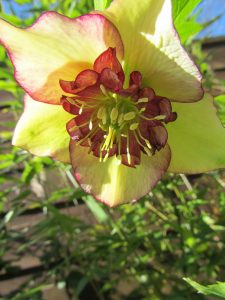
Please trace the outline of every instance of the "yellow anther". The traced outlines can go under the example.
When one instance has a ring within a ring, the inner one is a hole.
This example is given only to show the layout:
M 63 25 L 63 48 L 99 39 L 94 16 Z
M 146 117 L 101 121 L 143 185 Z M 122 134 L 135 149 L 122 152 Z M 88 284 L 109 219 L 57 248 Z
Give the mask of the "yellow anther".
M 110 117 L 112 122 L 116 121 L 116 120 L 118 116 L 118 109 L 115 107 L 114 107 L 111 112 Z
M 131 164 L 131 156 L 129 152 L 129 148 L 127 146 L 127 155 L 128 163 Z
M 152 147 L 150 143 L 147 139 L 144 139 L 146 144 L 149 149 L 152 149 Z
M 149 101 L 148 98 L 142 98 L 138 99 L 137 103 L 147 103 Z
M 106 89 L 101 83 L 100 88 L 102 92 L 105 96 L 108 96 L 108 94 Z
M 97 116 L 98 119 L 102 119 L 104 115 L 106 112 L 105 108 L 106 107 L 102 106 L 98 109 Z
M 166 116 L 164 115 L 159 115 L 153 118 L 156 120 L 162 120 L 166 118 Z
M 152 154 L 150 150 L 146 147 L 144 147 L 144 149 L 148 156 L 152 156 Z
M 124 120 L 128 121 L 134 119 L 136 117 L 136 113 L 134 112 L 129 112 L 125 114 L 124 115 Z
M 136 130 L 138 128 L 139 124 L 138 123 L 134 123 L 130 125 L 130 130 Z
M 92 130 L 93 126 L 92 120 L 90 120 L 89 125 L 89 130 Z
M 145 111 L 147 109 L 145 108 L 141 108 L 139 112 L 141 113 Z
M 79 110 L 79 115 L 81 115 L 82 114 L 84 105 L 82 103 L 82 105 Z

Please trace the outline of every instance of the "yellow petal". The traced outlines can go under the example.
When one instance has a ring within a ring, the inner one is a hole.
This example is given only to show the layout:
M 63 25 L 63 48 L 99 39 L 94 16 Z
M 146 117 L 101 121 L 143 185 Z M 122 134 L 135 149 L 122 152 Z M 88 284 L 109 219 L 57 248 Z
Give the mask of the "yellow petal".
M 163 96 L 179 102 L 192 102 L 200 99 L 203 95 L 203 91 L 201 87 L 201 76 L 197 68 L 194 64 L 181 45 L 179 38 L 173 24 L 172 15 L 171 0 L 143 0 L 139 1 L 135 0 L 114 0 L 109 8 L 103 14 L 111 20 L 113 24 L 117 27 L 121 35 L 124 46 L 124 51 L 125 68 L 127 72 L 136 71 L 140 71 L 143 76 L 144 85 L 152 87 L 158 95 Z
M 81 16 L 75 19 L 71 19 L 54 12 L 48 12 L 41 15 L 33 25 L 25 29 L 18 28 L 0 19 L 0 41 L 6 48 L 15 68 L 15 77 L 18 82 L 33 99 L 48 103 L 59 104 L 60 97 L 63 92 L 59 85 L 59 79 L 68 80 L 74 80 L 77 74 L 83 70 L 91 67 L 98 56 L 109 47 L 116 47 L 119 56 L 123 56 L 123 46 L 121 42 L 119 34 L 114 26 L 107 20 L 103 16 L 95 14 Z
M 14 145 L 29 151 L 33 154 L 40 156 L 51 156 L 62 162 L 70 162 L 69 153 L 69 143 L 70 137 L 66 130 L 66 124 L 73 116 L 63 110 L 62 106 L 58 105 L 53 105 L 39 102 L 34 100 L 27 95 L 25 97 L 25 109 L 16 127 L 13 138 L 13 145 Z
M 173 103 L 173 110 L 176 111 L 178 116 L 176 121 L 168 124 L 167 126 L 168 134 L 168 142 L 170 146 L 172 155 L 171 162 L 168 171 L 178 173 L 189 173 L 191 174 L 204 172 L 225 167 L 225 129 L 222 125 L 217 115 L 216 109 L 213 102 L 213 99 L 210 95 L 206 94 L 202 100 L 198 102 L 185 104 Z

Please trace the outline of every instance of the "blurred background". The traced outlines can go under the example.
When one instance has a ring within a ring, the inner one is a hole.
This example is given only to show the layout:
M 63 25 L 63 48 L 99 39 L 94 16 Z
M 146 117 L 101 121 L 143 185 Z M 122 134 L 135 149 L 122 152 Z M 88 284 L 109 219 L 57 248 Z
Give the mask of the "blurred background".
M 150 194 L 144 197 L 136 205 L 125 205 L 112 210 L 97 202 L 80 190 L 70 171 L 70 167 L 48 158 L 35 157 L 24 151 L 11 145 L 11 139 L 15 125 L 23 110 L 23 92 L 13 79 L 13 69 L 4 49 L 0 47 L 0 218 L 0 299 L 15 300 L 150 300 L 216 299 L 214 296 L 199 294 L 181 278 L 188 277 L 203 284 L 209 284 L 225 280 L 225 171 L 218 171 L 192 176 L 167 174 Z M 181 10 L 174 10 L 174 20 L 183 44 L 195 60 L 204 76 L 204 88 L 214 94 L 221 121 L 225 125 L 225 0 L 219 0 L 174 0 L 173 7 L 180 1 L 185 9 Z M 94 8 L 93 0 L 66 0 L 62 1 L 48 0 L 1 0 L 0 5 L 0 17 L 18 26 L 27 27 L 45 10 L 54 10 L 70 17 L 75 17 L 88 12 Z

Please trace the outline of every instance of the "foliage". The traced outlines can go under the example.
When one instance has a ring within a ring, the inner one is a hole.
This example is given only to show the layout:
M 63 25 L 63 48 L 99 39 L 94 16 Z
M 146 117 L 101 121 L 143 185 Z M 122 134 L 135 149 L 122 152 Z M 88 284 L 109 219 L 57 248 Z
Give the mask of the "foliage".
M 94 8 L 97 10 L 105 10 L 103 9 L 107 8 L 111 1 L 109 0 L 94 0 Z
M 224 299 L 225 299 L 225 283 L 223 282 L 218 282 L 215 284 L 210 285 L 206 286 L 201 285 L 194 281 L 190 279 L 186 278 L 184 278 L 188 283 L 200 293 L 207 295 L 215 295 Z
M 197 14 L 193 15 L 193 11 L 202 0 L 191 0 L 193 1 L 185 0 L 174 0 L 173 3 L 173 11 L 174 23 L 176 28 L 179 33 L 182 43 L 186 42 L 198 33 L 203 29 L 202 25 L 196 22 L 195 17 L 196 19 L 196 15 Z
M 196 293 L 182 278 L 192 278 L 200 282 L 214 283 L 219 280 L 223 280 L 225 267 L 224 257 L 225 227 L 225 172 L 219 171 L 193 176 L 167 175 L 153 191 L 134 205 L 126 205 L 113 210 L 109 209 L 95 201 L 80 190 L 72 176 L 69 167 L 47 158 L 34 157 L 25 151 L 12 147 L 10 143 L 13 129 L 22 111 L 23 93 L 15 82 L 11 64 L 4 50 L 0 48 L 1 69 L 0 74 L 1 146 L 0 151 L 0 212 L 2 220 L 0 224 L 0 297 L 5 300 L 40 300 L 46 298 L 50 289 L 56 287 L 59 292 L 64 291 L 69 299 L 98 299 L 102 300 L 131 299 L 153 300 L 212 299 Z M 204 86 L 211 91 L 215 85 L 224 92 L 225 83 L 216 79 L 207 62 L 207 57 L 202 51 L 200 42 L 193 42 L 193 36 L 203 27 L 195 22 L 195 17 L 192 13 L 199 1 L 173 0 L 173 10 L 175 23 L 184 44 L 192 53 L 205 77 Z M 28 13 L 25 18 L 20 18 L 16 12 L 7 16 L 2 5 L 0 16 L 17 25 L 29 26 L 42 11 L 52 9 L 71 17 L 75 17 L 93 9 L 93 0 L 37 1 L 27 1 L 16 0 Z M 6 292 L 4 288 L 8 280 L 18 277 L 27 274 L 20 286 L 13 286 Z M 220 112 L 221 119 L 225 124 L 225 96 L 217 96 L 217 101 Z M 36 262 L 25 271 L 20 261 L 31 257 Z M 206 294 L 216 295 L 208 290 L 215 286 L 210 285 Z M 14 6 L 10 0 L 12 13 Z M 193 285 L 193 281 L 186 280 Z

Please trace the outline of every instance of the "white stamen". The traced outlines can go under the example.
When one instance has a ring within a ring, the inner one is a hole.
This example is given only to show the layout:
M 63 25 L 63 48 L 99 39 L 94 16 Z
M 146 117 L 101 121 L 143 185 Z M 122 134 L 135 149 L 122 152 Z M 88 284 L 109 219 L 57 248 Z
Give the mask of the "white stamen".
M 89 130 L 92 130 L 93 126 L 92 120 L 90 120 L 89 125 Z
M 108 151 L 105 156 L 103 160 L 103 162 L 107 162 L 106 161 L 109 155 L 109 151 Z
M 102 92 L 105 96 L 108 96 L 108 94 L 106 89 L 101 83 L 100 88 Z
M 131 164 L 131 156 L 129 152 L 129 148 L 127 146 L 127 155 L 128 163 Z
M 152 149 L 152 147 L 150 143 L 147 139 L 144 139 L 146 144 L 149 149 Z
M 152 156 L 152 154 L 150 150 L 146 147 L 144 147 L 144 149 L 148 156 Z
M 138 99 L 139 100 L 135 103 L 147 103 L 149 101 L 148 98 L 142 98 Z
M 79 115 L 81 115 L 83 110 L 83 106 L 85 105 L 82 105 L 79 110 Z
M 164 115 L 159 115 L 154 118 L 156 120 L 162 120 L 166 118 L 166 116 Z

